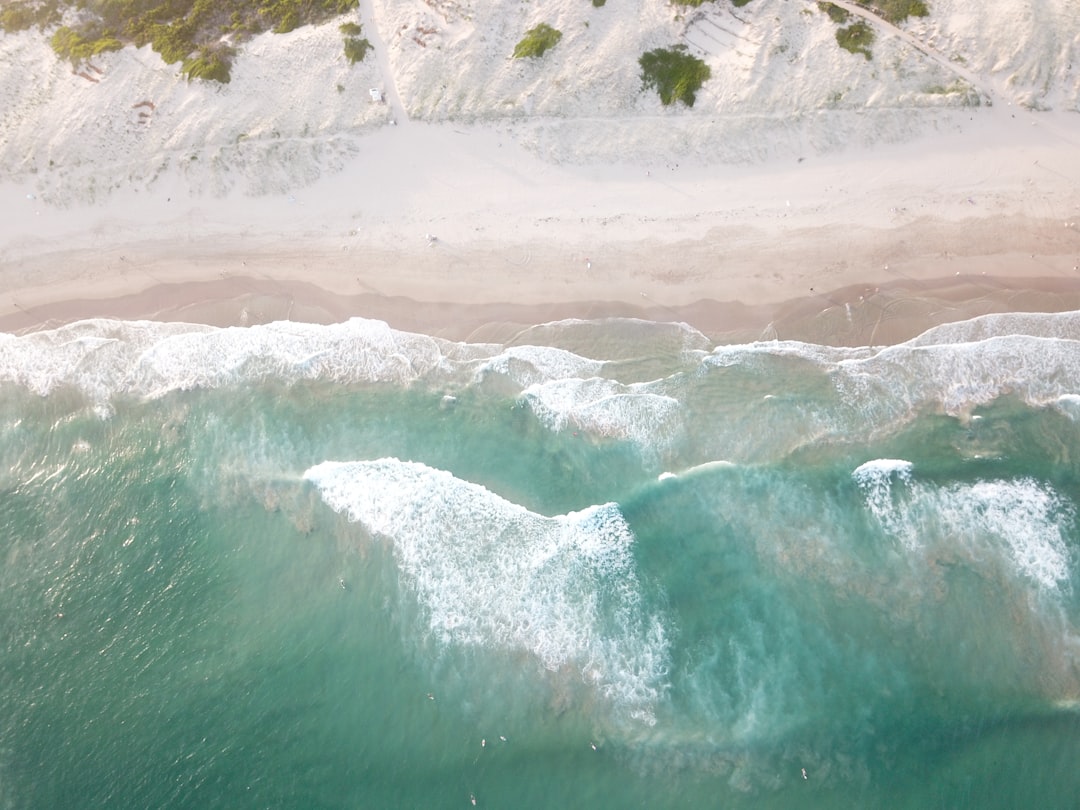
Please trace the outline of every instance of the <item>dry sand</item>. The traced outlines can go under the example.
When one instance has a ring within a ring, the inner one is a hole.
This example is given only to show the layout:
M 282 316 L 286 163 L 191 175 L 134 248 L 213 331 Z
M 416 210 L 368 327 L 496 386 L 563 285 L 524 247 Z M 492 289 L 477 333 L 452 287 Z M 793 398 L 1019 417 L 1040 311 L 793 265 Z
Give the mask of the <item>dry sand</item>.
M 641 147 L 649 111 L 610 115 L 600 123 L 609 152 L 596 155 L 579 145 L 593 131 L 566 121 L 559 137 L 530 117 L 464 123 L 442 108 L 425 111 L 420 85 L 431 78 L 406 65 L 407 42 L 389 50 L 399 81 L 388 106 L 350 121 L 334 119 L 303 147 L 332 154 L 311 176 L 285 175 L 255 187 L 221 178 L 280 175 L 301 152 L 248 155 L 247 162 L 192 168 L 197 161 L 166 160 L 149 180 L 133 168 L 122 182 L 105 184 L 111 162 L 94 169 L 95 145 L 77 171 L 9 172 L 0 181 L 0 330 L 21 331 L 86 317 L 159 318 L 242 325 L 284 318 L 328 322 L 356 315 L 386 319 L 395 327 L 456 337 L 497 338 L 518 325 L 563 317 L 629 316 L 685 321 L 720 339 L 795 337 L 835 343 L 892 342 L 936 323 L 989 311 L 1080 309 L 1080 115 L 1073 109 L 1039 111 L 1013 104 L 1004 84 L 1015 79 L 977 61 L 970 77 L 993 107 L 909 111 L 901 143 L 885 137 L 839 149 L 772 145 L 755 161 L 719 160 L 695 150 Z M 922 35 L 959 37 L 958 11 Z M 666 132 L 708 119 L 665 113 Z M 767 140 L 783 113 L 775 106 L 755 137 Z M 844 120 L 873 119 L 881 111 L 852 109 Z M 150 59 L 149 52 L 121 52 L 115 59 Z M 541 135 L 558 141 L 558 148 L 537 148 Z M 65 188 L 105 188 L 64 197 Z M 377 115 L 394 117 L 395 125 L 375 126 Z

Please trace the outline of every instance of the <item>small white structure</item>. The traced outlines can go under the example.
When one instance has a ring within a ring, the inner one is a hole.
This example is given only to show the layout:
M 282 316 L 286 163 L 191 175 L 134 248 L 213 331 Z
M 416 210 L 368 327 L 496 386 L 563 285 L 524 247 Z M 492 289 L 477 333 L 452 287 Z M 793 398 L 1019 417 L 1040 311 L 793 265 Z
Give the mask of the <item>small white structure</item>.
M 381 90 L 377 88 L 371 88 L 369 91 L 371 98 L 372 102 L 383 102 L 383 95 Z

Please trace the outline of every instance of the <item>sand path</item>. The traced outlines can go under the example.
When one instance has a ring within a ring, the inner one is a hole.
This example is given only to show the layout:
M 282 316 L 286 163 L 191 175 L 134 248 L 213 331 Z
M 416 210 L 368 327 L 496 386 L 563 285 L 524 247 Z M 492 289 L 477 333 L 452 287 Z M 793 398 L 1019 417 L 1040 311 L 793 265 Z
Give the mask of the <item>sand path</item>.
M 379 72 L 383 79 L 383 97 L 391 112 L 393 122 L 400 126 L 407 126 L 409 122 L 408 116 L 397 89 L 394 72 L 390 66 L 387 47 L 379 29 L 371 0 L 359 0 L 359 11 L 364 31 L 372 46 Z

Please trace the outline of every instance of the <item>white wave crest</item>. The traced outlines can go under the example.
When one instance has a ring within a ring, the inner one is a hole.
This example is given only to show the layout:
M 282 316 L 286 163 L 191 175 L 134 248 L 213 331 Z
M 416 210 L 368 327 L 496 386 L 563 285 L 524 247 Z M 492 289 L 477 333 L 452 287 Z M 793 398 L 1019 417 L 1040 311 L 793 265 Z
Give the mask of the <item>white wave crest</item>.
M 631 717 L 654 723 L 653 707 L 667 689 L 668 641 L 662 617 L 645 611 L 632 553 L 633 535 L 615 504 L 608 504 L 561 516 L 545 517 L 503 499 L 483 487 L 417 463 L 383 458 L 375 461 L 325 462 L 306 471 L 304 477 L 316 485 L 325 503 L 374 535 L 392 542 L 402 578 L 416 594 L 433 636 L 442 643 L 527 650 L 553 671 L 569 665 L 580 670 L 583 679 Z
M 491 375 L 502 375 L 532 404 L 543 423 L 555 431 L 569 424 L 598 435 L 634 441 L 647 448 L 668 441 L 678 428 L 676 399 L 647 391 L 645 385 L 624 385 L 599 377 L 605 364 L 555 347 L 459 343 L 393 329 L 382 321 L 354 318 L 343 323 L 327 325 L 282 322 L 246 327 L 219 328 L 193 324 L 141 321 L 89 320 L 21 336 L 0 333 L 0 382 L 14 383 L 42 396 L 68 386 L 83 392 L 103 416 L 110 414 L 115 396 L 155 398 L 174 392 L 273 380 L 286 384 L 307 380 L 346 383 L 385 383 L 403 386 L 422 380 L 452 387 L 481 383 Z
M 1069 398 L 1080 394 L 1080 312 L 1049 314 L 1015 314 L 988 316 L 936 327 L 907 342 L 892 346 L 849 348 L 824 346 L 793 341 L 776 341 L 717 347 L 703 362 L 704 369 L 738 366 L 751 369 L 775 370 L 783 366 L 768 365 L 771 359 L 799 359 L 831 377 L 847 417 L 824 419 L 831 432 L 849 436 L 891 429 L 923 410 L 934 409 L 959 417 L 1004 396 L 1014 396 L 1033 407 L 1055 407 L 1071 415 Z
M 1029 478 L 1010 481 L 996 480 L 937 487 L 912 481 L 912 464 L 903 461 L 879 460 L 860 466 L 852 475 L 863 493 L 866 507 L 884 530 L 909 550 L 947 544 L 961 547 L 975 564 L 996 560 L 1004 562 L 1006 569 L 1044 589 L 1053 591 L 1068 587 L 1070 579 L 1070 554 L 1067 538 L 1074 511 L 1072 505 L 1052 489 Z M 906 485 L 902 494 L 893 489 L 898 481 Z
M 329 326 L 283 321 L 249 328 L 218 328 L 189 324 L 96 320 L 80 322 L 54 330 L 20 336 L 0 335 L 0 380 L 17 383 L 43 396 L 62 386 L 75 386 L 100 404 L 117 394 L 156 397 L 172 391 L 219 387 L 231 383 L 275 378 L 284 382 L 318 378 L 344 382 L 359 381 L 405 383 L 446 366 L 442 340 L 396 331 L 381 321 L 354 319 Z
M 588 379 L 559 379 L 529 386 L 523 394 L 525 402 L 549 429 L 559 431 L 569 427 L 582 430 L 598 436 L 634 442 L 642 447 L 661 449 L 670 445 L 681 431 L 680 403 L 674 397 L 651 391 L 652 383 L 623 384 L 612 380 L 595 377 Z
M 1069 554 L 1065 524 L 1071 517 L 1071 509 L 1056 493 L 1030 479 L 1016 481 L 988 481 L 962 487 L 950 487 L 941 505 L 943 525 L 970 544 L 978 543 L 980 536 L 994 538 L 1020 573 L 1044 587 L 1054 589 L 1069 580 Z
M 570 377 L 592 376 L 599 373 L 603 365 L 602 362 L 585 358 L 562 349 L 542 346 L 517 346 L 508 348 L 478 366 L 477 376 L 494 373 L 505 375 L 523 388 L 549 380 Z
M 881 526 L 889 533 L 898 538 L 905 547 L 912 549 L 918 545 L 917 533 L 913 531 L 911 526 L 901 518 L 901 514 L 894 501 L 893 484 L 895 480 L 906 484 L 910 483 L 913 466 L 909 461 L 898 459 L 875 459 L 860 465 L 851 475 L 863 493 L 865 505 Z

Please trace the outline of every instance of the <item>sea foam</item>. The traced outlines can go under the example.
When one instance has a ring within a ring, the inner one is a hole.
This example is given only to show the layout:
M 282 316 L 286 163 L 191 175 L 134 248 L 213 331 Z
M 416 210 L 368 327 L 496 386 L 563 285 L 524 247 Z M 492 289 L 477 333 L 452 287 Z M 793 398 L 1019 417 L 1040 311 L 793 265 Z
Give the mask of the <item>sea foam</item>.
M 324 502 L 378 538 L 391 542 L 403 582 L 414 592 L 427 619 L 429 633 L 440 643 L 529 651 L 550 671 L 571 667 L 621 711 L 643 722 L 654 723 L 654 706 L 667 690 L 668 638 L 663 617 L 645 607 L 632 550 L 634 536 L 616 505 L 607 504 L 556 517 L 542 516 L 503 499 L 483 487 L 418 463 L 382 459 L 373 461 L 326 462 L 308 469 L 303 476 L 317 487 Z
M 393 329 L 381 321 L 356 318 L 331 326 L 283 321 L 249 327 L 219 328 L 193 324 L 141 321 L 89 320 L 21 336 L 0 333 L 0 381 L 16 384 L 44 397 L 65 386 L 80 390 L 102 416 L 110 415 L 116 396 L 158 398 L 173 392 L 273 381 L 288 385 L 302 380 L 341 383 L 383 383 L 404 387 L 420 382 L 453 391 L 466 386 L 482 386 L 495 375 L 509 382 L 511 395 L 521 395 L 544 424 L 556 431 L 572 423 L 576 430 L 651 446 L 678 431 L 677 401 L 640 384 L 625 385 L 601 377 L 605 364 L 556 347 L 459 343 Z
M 1005 396 L 1013 396 L 1033 407 L 1052 407 L 1073 416 L 1072 397 L 1080 395 L 1080 313 L 989 316 L 937 327 L 905 343 L 883 347 L 834 347 L 790 341 L 775 341 L 718 347 L 702 361 L 703 370 L 739 367 L 772 376 L 794 359 L 830 378 L 840 403 L 826 402 L 808 415 L 812 424 L 846 440 L 888 432 L 924 411 L 936 411 L 960 417 Z
M 602 378 L 584 379 L 559 379 L 529 386 L 523 393 L 524 400 L 544 425 L 555 431 L 569 428 L 586 431 L 597 436 L 631 441 L 645 447 L 662 448 L 673 442 L 681 430 L 680 405 L 676 398 L 651 390 L 652 384 L 625 384 Z
M 908 550 L 947 546 L 960 551 L 976 566 L 1001 564 L 1007 570 L 1045 590 L 1056 591 L 1070 589 L 1071 555 L 1068 544 L 1069 528 L 1075 512 L 1073 505 L 1049 486 L 1028 478 L 957 483 L 942 487 L 915 481 L 909 461 L 880 459 L 859 466 L 851 475 L 863 493 L 865 507 L 886 533 L 896 539 Z

